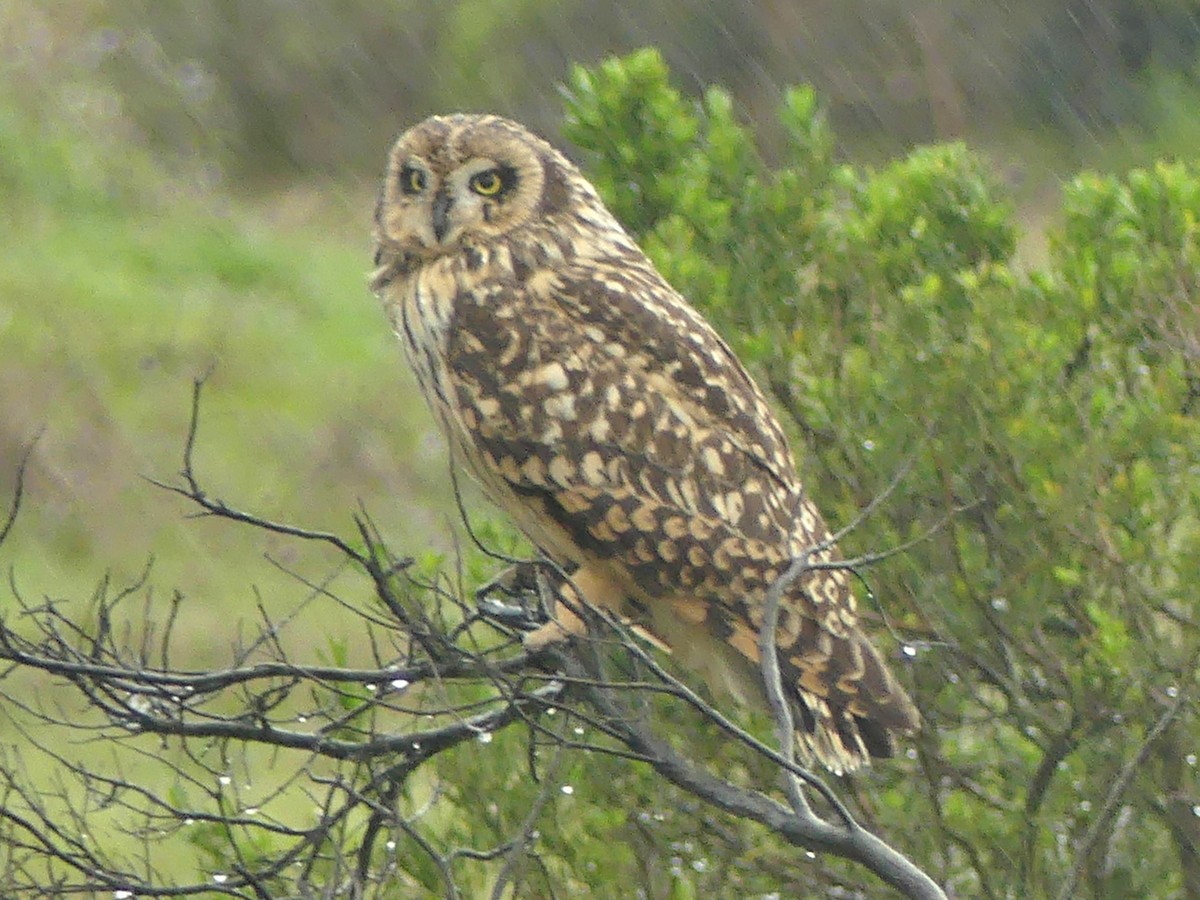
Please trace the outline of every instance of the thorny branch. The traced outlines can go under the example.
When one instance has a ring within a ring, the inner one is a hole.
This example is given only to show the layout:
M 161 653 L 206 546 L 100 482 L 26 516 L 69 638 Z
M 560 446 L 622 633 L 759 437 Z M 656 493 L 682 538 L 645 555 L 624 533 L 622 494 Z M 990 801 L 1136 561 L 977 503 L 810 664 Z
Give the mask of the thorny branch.
M 73 894 L 101 890 L 120 896 L 219 895 L 262 898 L 317 892 L 323 896 L 388 896 L 404 885 L 462 897 L 465 864 L 494 861 L 500 868 L 491 883 L 494 898 L 532 872 L 553 881 L 539 859 L 537 831 L 568 754 L 594 753 L 647 764 L 679 789 L 707 805 L 761 824 L 797 847 L 854 860 L 909 897 L 939 898 L 942 891 L 907 859 L 861 826 L 832 787 L 794 762 L 790 737 L 776 750 L 728 719 L 674 675 L 620 624 L 600 616 L 590 640 L 532 658 L 522 651 L 509 623 L 493 621 L 436 579 L 424 579 L 389 549 L 364 509 L 355 516 L 356 540 L 280 523 L 238 509 L 206 491 L 193 467 L 203 378 L 195 384 L 179 483 L 152 482 L 194 504 L 200 514 L 331 547 L 368 582 L 373 600 L 365 607 L 334 592 L 327 581 L 298 580 L 318 602 L 335 601 L 358 615 L 374 656 L 372 667 L 301 663 L 290 658 L 279 638 L 291 620 L 273 621 L 259 601 L 260 633 L 225 667 L 190 672 L 171 666 L 182 594 L 175 594 L 165 615 L 152 613 L 145 575 L 122 589 L 103 581 L 84 616 L 59 601 L 29 602 L 11 582 L 16 610 L 0 621 L 0 680 L 31 672 L 52 676 L 61 689 L 40 698 L 12 688 L 0 692 L 0 709 L 32 748 L 53 762 L 58 774 L 51 790 L 22 779 L 26 758 L 9 749 L 0 768 L 0 880 L 17 888 Z M 539 783 L 516 830 L 490 848 L 448 844 L 424 822 L 439 793 L 423 804 L 413 799 L 414 776 L 430 761 L 462 745 L 513 729 L 527 733 L 531 776 Z M 709 721 L 784 776 L 789 806 L 771 798 L 769 785 L 754 787 L 717 776 L 655 735 L 645 712 L 652 697 L 670 697 Z M 796 562 L 769 596 L 764 663 L 781 735 L 792 734 L 774 655 L 773 631 L 781 591 L 810 566 L 807 556 Z M 210 867 L 200 880 L 179 883 L 162 872 L 157 847 L 181 835 L 206 852 Z M 309 798 L 316 816 L 302 824 L 264 811 L 297 795 Z M 249 789 L 265 751 L 286 776 L 263 796 Z M 86 836 L 111 825 L 141 850 L 118 856 Z M 13 528 L 23 498 L 23 461 L 0 542 Z M 166 792 L 141 780 L 152 763 L 174 784 Z M 620 680 L 609 671 L 618 656 L 644 675 Z M 75 735 L 75 745 L 42 737 L 48 727 Z M 805 786 L 828 812 L 819 814 L 804 794 Z

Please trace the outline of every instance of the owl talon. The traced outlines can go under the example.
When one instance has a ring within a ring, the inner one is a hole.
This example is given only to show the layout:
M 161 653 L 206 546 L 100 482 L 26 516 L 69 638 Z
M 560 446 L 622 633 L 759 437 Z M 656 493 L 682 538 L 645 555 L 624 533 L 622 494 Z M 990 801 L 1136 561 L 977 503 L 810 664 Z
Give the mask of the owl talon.
M 544 622 L 533 617 L 528 609 L 523 606 L 505 603 L 485 596 L 481 596 L 477 594 L 476 603 L 477 608 L 484 617 L 504 625 L 521 631 L 530 632 L 540 627 Z
M 546 622 L 548 617 L 539 584 L 539 575 L 535 564 L 519 563 L 505 569 L 475 591 L 476 606 L 484 616 L 510 627 L 527 632 L 536 630 Z M 517 602 L 511 603 L 495 598 L 497 594 Z

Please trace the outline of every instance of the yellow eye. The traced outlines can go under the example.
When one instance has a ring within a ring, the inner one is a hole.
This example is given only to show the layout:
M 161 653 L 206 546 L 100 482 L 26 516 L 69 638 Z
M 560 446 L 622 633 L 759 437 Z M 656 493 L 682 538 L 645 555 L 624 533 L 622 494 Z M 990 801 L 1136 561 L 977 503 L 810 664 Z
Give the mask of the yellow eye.
M 503 180 L 498 169 L 489 169 L 473 176 L 470 181 L 470 189 L 483 196 L 493 196 L 499 194 L 503 187 Z
M 402 190 L 408 194 L 416 194 L 421 192 L 425 189 L 426 183 L 426 175 L 423 170 L 410 166 L 406 166 L 400 170 L 400 182 Z

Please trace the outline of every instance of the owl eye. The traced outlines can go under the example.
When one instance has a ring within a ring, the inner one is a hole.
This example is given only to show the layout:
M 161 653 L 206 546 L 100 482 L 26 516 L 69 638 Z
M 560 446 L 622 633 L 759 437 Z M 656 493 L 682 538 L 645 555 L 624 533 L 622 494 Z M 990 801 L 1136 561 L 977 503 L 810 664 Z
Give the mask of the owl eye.
M 399 173 L 399 178 L 402 191 L 406 194 L 417 194 L 423 191 L 426 186 L 426 175 L 424 171 L 412 166 L 404 166 Z
M 471 190 L 483 196 L 494 196 L 500 193 L 504 187 L 504 179 L 499 169 L 489 169 L 472 176 L 469 183 Z

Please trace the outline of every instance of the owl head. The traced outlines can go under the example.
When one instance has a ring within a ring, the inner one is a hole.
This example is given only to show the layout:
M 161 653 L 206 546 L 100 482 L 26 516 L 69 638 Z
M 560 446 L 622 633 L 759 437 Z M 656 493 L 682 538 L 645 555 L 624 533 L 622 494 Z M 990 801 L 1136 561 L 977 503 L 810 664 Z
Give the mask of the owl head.
M 406 256 L 422 259 L 457 253 L 466 248 L 488 244 L 531 222 L 543 222 L 578 206 L 579 201 L 600 202 L 572 164 L 555 149 L 517 123 L 496 116 L 454 115 L 432 117 L 407 130 L 392 147 L 376 210 L 377 241 L 380 247 Z

